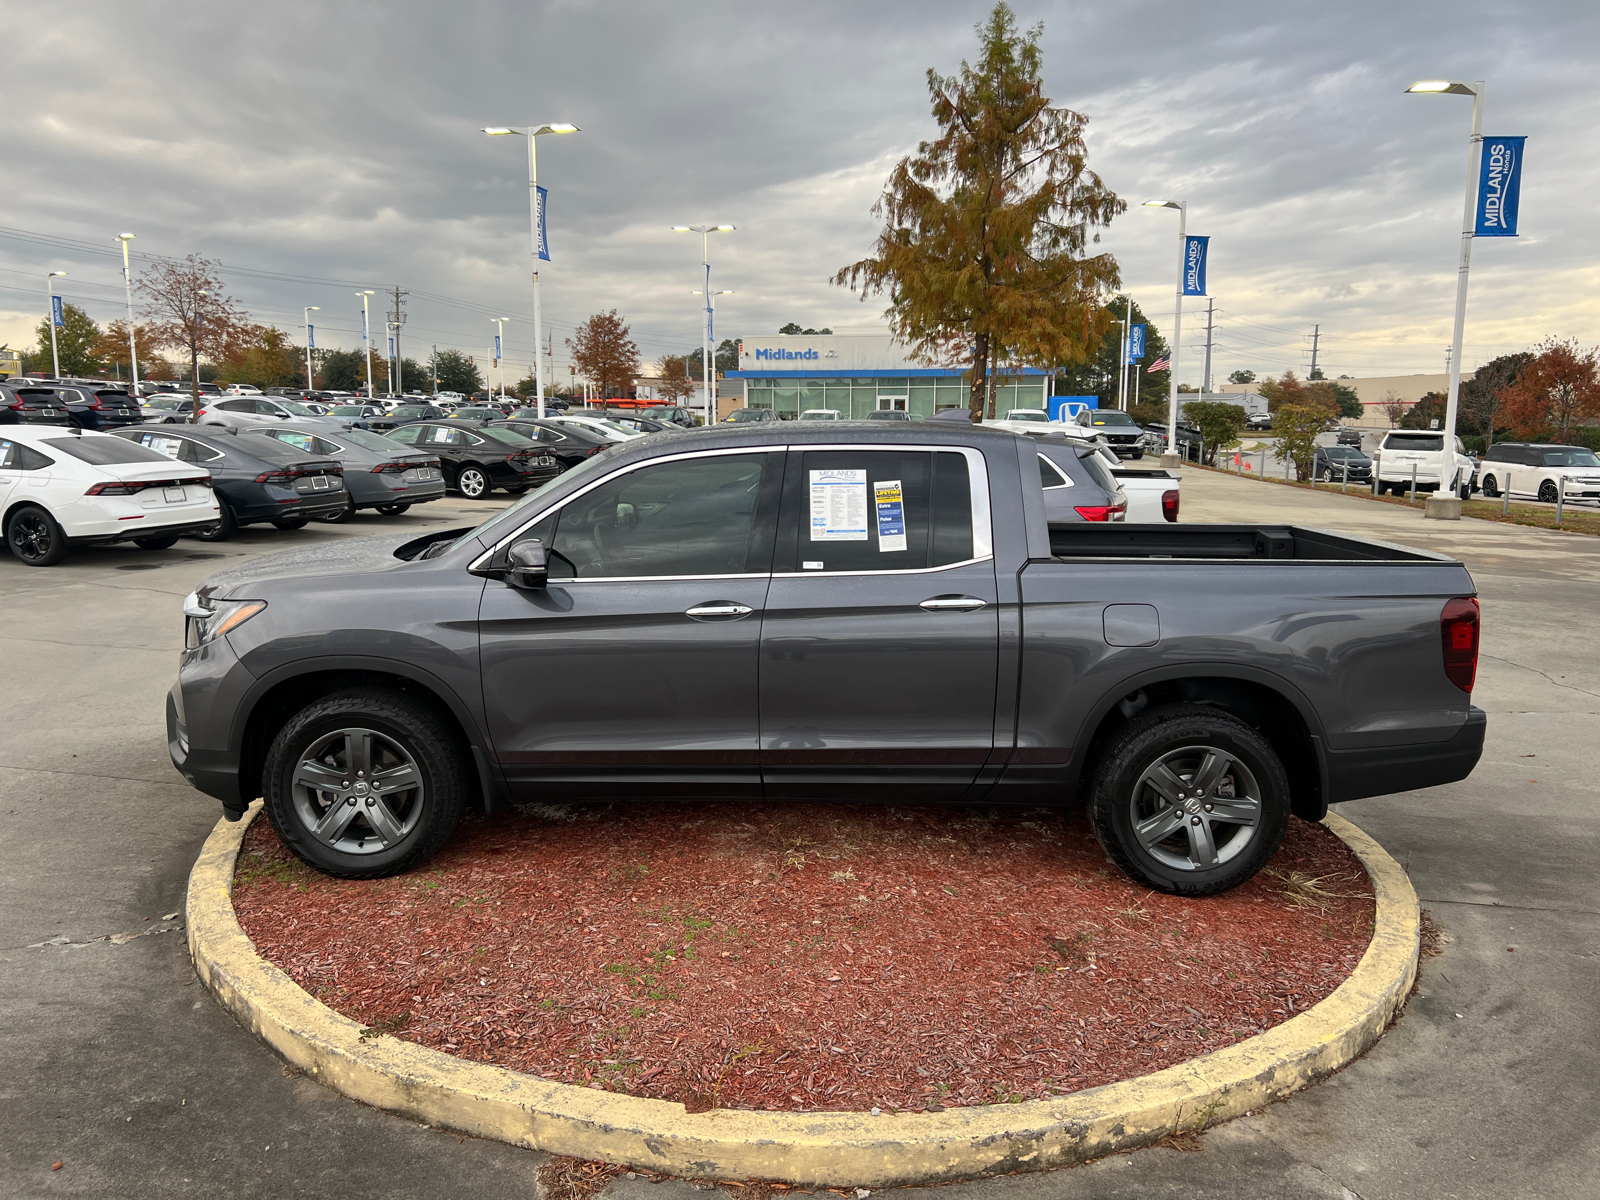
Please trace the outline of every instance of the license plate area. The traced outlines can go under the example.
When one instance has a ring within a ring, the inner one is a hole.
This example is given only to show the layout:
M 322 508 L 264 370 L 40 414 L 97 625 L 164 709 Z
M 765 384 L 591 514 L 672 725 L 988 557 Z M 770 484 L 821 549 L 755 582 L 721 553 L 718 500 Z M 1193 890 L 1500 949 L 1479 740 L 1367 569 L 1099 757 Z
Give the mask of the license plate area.
M 162 494 L 165 502 L 169 504 L 180 503 L 186 501 L 186 491 L 182 486 L 164 488 Z

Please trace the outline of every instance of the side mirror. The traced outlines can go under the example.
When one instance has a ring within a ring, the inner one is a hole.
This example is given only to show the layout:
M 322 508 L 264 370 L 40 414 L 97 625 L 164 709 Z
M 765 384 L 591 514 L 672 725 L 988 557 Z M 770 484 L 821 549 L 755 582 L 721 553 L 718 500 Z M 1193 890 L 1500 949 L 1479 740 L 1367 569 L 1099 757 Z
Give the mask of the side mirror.
M 530 590 L 547 588 L 548 582 L 548 557 L 546 548 L 540 539 L 531 539 L 514 544 L 508 551 L 506 581 L 513 587 Z

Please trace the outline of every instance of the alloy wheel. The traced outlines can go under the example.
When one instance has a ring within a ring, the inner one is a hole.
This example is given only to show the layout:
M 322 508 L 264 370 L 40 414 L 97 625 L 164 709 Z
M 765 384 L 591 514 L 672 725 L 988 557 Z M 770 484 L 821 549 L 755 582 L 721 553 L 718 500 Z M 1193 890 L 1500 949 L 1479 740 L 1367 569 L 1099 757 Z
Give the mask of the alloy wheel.
M 1186 746 L 1166 753 L 1149 766 L 1135 785 L 1129 803 L 1130 819 L 1139 843 L 1149 855 L 1170 868 L 1193 871 L 1210 870 L 1239 856 L 1252 841 L 1261 819 L 1262 791 L 1256 778 L 1239 758 L 1225 750 L 1208 746 Z
M 11 522 L 9 532 L 10 541 L 17 556 L 28 562 L 38 561 L 48 556 L 52 539 L 52 534 L 47 516 L 36 510 L 29 510 L 18 513 Z
M 1549 480 L 1545 480 L 1540 485 L 1538 495 L 1539 500 L 1548 503 L 1556 503 L 1559 497 L 1559 492 L 1557 484 Z
M 488 482 L 481 469 L 474 467 L 468 467 L 462 469 L 458 476 L 457 487 L 464 497 L 472 499 L 481 498 L 488 490 Z
M 308 832 L 326 847 L 348 854 L 370 854 L 396 846 L 416 827 L 424 807 L 423 775 L 413 756 L 397 740 L 369 728 L 343 728 L 322 735 L 306 749 L 294 771 L 291 788 L 294 811 Z

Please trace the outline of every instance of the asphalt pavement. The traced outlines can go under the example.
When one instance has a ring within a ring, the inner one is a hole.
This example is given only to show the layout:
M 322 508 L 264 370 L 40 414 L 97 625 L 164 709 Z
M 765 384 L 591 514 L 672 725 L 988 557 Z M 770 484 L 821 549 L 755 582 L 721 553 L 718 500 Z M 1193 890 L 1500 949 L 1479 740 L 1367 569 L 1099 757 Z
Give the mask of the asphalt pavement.
M 91 548 L 50 570 L 0 560 L 0 666 L 0 1051 L 0 1196 L 530 1197 L 539 1155 L 437 1130 L 364 1108 L 292 1073 L 214 1003 L 193 977 L 179 921 L 187 871 L 219 812 L 167 763 L 161 708 L 182 641 L 180 598 L 211 572 L 253 555 L 324 539 L 472 524 L 498 505 L 448 499 L 404 514 L 288 533 L 253 527 L 228 544 L 181 543 L 167 552 Z M 1476 702 L 1490 712 L 1487 754 L 1472 778 L 1456 785 L 1340 806 L 1402 861 L 1448 939 L 1442 954 L 1425 962 L 1418 990 L 1399 1023 L 1365 1057 L 1314 1089 L 1205 1134 L 1201 1153 L 1154 1148 L 1058 1172 L 939 1187 L 938 1199 L 1117 1197 L 1592 1197 L 1600 1193 L 1600 1096 L 1597 819 L 1589 748 L 1600 743 L 1600 652 L 1590 624 L 1600 578 L 1600 539 L 1476 521 L 1428 522 L 1412 509 L 1185 470 L 1184 520 L 1291 521 L 1435 548 L 1465 560 L 1482 592 L 1485 633 Z M 690 1185 L 618 1179 L 611 1200 L 673 1200 Z

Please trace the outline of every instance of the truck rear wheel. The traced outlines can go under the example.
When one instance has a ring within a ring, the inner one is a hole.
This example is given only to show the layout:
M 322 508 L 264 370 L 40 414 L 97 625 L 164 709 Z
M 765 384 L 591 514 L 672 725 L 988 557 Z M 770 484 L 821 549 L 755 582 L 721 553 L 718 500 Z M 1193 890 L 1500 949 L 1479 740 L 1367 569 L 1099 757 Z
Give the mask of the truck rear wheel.
M 1225 891 L 1247 881 L 1269 861 L 1281 842 L 1290 812 L 1289 786 L 1283 766 L 1271 745 L 1257 731 L 1226 712 L 1204 705 L 1169 705 L 1142 714 L 1118 732 L 1102 758 L 1093 780 L 1089 816 L 1098 841 L 1122 870 L 1143 885 L 1171 894 L 1202 896 Z
M 425 862 L 437 852 L 459 823 L 471 785 L 465 748 L 455 730 L 436 711 L 400 693 L 364 687 L 337 692 L 315 700 L 292 716 L 271 744 L 263 769 L 264 809 L 274 829 L 292 852 L 322 872 L 341 878 L 374 878 L 396 874 Z

